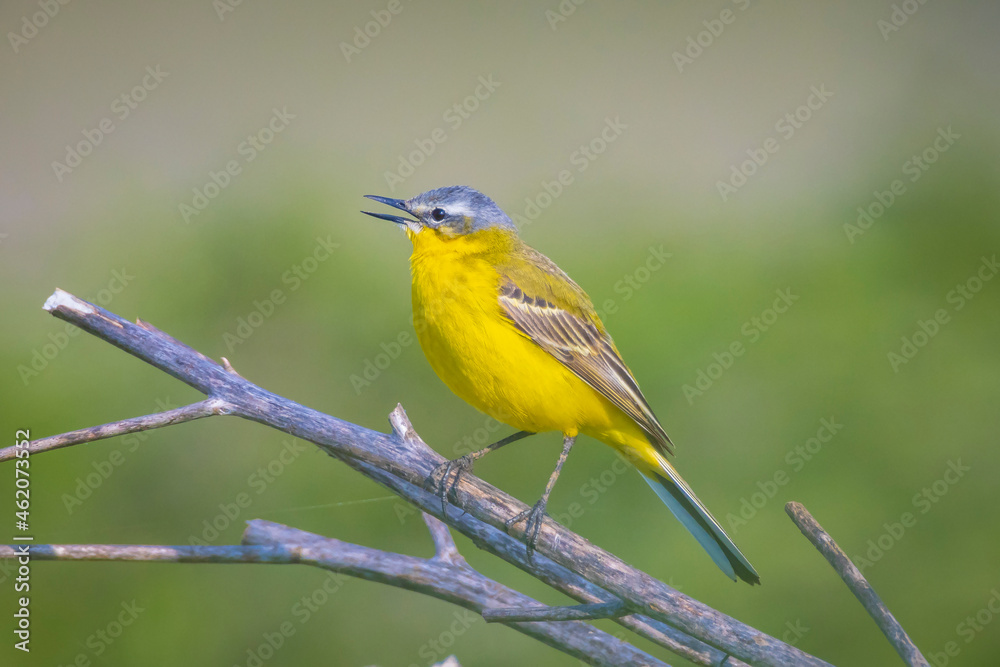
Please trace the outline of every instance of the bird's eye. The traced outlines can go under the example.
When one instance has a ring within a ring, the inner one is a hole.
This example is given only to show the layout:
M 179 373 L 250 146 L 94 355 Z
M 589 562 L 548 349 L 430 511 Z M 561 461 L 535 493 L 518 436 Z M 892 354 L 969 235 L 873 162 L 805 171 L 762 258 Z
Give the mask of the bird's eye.
M 446 217 L 446 213 L 444 209 L 440 208 L 435 208 L 430 212 L 431 218 L 435 221 L 440 222 Z

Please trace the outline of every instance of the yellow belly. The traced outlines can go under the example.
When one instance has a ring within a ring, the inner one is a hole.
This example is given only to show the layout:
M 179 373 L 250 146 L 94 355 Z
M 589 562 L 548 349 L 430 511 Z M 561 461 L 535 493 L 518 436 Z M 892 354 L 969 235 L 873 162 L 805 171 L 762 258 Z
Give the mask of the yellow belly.
M 557 430 L 570 436 L 582 432 L 622 449 L 649 446 L 640 428 L 625 414 L 558 361 L 518 331 L 503 313 L 497 298 L 498 274 L 483 262 L 467 258 L 435 257 L 432 263 L 413 262 L 413 296 L 414 329 L 423 350 L 434 371 L 454 393 L 481 411 L 515 428 L 533 432 Z

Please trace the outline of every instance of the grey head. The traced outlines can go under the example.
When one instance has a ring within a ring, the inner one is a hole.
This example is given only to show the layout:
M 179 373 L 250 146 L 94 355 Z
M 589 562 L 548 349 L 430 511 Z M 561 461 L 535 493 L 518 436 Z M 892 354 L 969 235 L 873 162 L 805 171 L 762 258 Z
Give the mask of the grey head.
M 491 198 L 468 186 L 450 186 L 427 191 L 407 200 L 403 200 L 371 195 L 365 195 L 370 199 L 395 207 L 412 215 L 414 219 L 399 216 L 361 211 L 369 215 L 401 224 L 415 234 L 427 227 L 450 236 L 459 236 L 493 228 L 505 229 L 516 233 L 516 226 Z

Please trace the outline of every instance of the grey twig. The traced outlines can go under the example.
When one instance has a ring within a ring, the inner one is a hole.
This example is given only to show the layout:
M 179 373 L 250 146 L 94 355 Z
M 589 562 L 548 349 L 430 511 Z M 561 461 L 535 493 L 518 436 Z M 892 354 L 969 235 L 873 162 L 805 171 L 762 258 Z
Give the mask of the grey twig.
M 525 559 L 524 546 L 505 534 L 504 523 L 527 506 L 470 474 L 462 475 L 454 488 L 454 504 L 464 511 L 441 514 L 440 501 L 422 489 L 427 477 L 445 459 L 425 445 L 413 431 L 400 407 L 393 416 L 397 434 L 379 433 L 313 410 L 264 390 L 154 328 L 136 325 L 58 289 L 46 303 L 45 310 L 107 341 L 214 398 L 222 399 L 234 415 L 259 422 L 309 441 L 472 538 L 478 546 L 513 563 L 584 603 L 620 601 L 638 613 L 614 619 L 698 663 L 708 665 L 734 664 L 734 658 L 763 665 L 827 665 L 823 661 L 708 607 L 629 565 L 548 518 L 543 521 L 533 562 Z
M 67 545 L 32 545 L 28 545 L 30 559 L 44 561 L 130 561 L 196 563 L 288 563 L 294 555 L 285 546 L 182 546 L 73 544 Z M 0 545 L 0 560 L 16 558 L 25 555 L 18 549 L 24 549 L 24 545 Z
M 912 667 L 930 667 L 928 662 L 872 587 L 842 549 L 814 518 L 803 505 L 797 502 L 788 502 L 785 507 L 786 512 L 802 533 L 826 559 L 873 619 L 906 664 Z
M 587 620 L 613 618 L 629 613 L 626 606 L 620 601 L 556 607 L 548 606 L 525 608 L 496 608 L 484 610 L 483 617 L 487 622 Z
M 215 398 L 210 398 L 179 408 L 78 430 L 33 441 L 28 445 L 28 451 L 33 454 L 120 435 L 168 426 L 214 415 L 227 414 L 227 407 L 225 402 Z M 17 447 L 11 446 L 0 450 L 0 462 L 15 459 Z
M 271 522 L 256 520 L 248 523 L 241 546 L 77 545 L 30 545 L 31 560 L 84 561 L 117 561 L 252 564 L 305 564 L 430 595 L 481 613 L 494 604 L 532 605 L 537 602 L 468 568 L 463 558 L 458 562 L 440 558 L 423 559 L 377 550 L 324 537 Z M 510 622 L 512 628 L 593 665 L 649 665 L 653 667 L 670 667 L 663 662 L 619 639 L 584 623 Z M 18 546 L 0 545 L 0 559 L 13 559 L 23 556 Z M 436 542 L 448 528 L 431 517 L 428 524 L 434 526 Z
M 479 520 L 470 514 L 449 512 L 448 523 L 473 540 L 476 545 L 498 556 L 572 598 L 589 603 L 620 601 L 605 590 L 568 568 L 537 552 L 529 559 L 523 544 L 500 529 Z M 717 667 L 746 667 L 746 663 L 658 620 L 637 613 L 632 615 L 616 617 L 613 621 L 658 644 L 696 664 Z M 348 460 L 348 464 L 406 499 L 426 514 L 441 512 L 440 498 L 419 486 L 410 483 L 364 462 Z M 428 448 L 413 429 L 402 407 L 398 406 L 389 417 L 394 431 L 402 440 L 418 448 Z
M 458 567 L 467 566 L 466 560 L 460 553 L 447 525 L 429 514 L 421 513 L 431 535 L 435 548 L 435 558 L 451 565 Z
M 272 546 L 295 545 L 298 562 L 426 594 L 455 604 L 481 614 L 494 605 L 527 606 L 539 604 L 529 597 L 486 577 L 469 567 L 463 559 L 457 564 L 437 556 L 425 559 L 386 552 L 308 533 L 282 525 L 260 520 L 249 521 L 243 539 L 244 544 Z M 510 627 L 593 665 L 641 665 L 670 666 L 625 642 L 578 620 L 570 623 L 534 622 L 509 622 Z M 431 517 L 427 525 L 437 525 L 435 541 L 447 527 Z

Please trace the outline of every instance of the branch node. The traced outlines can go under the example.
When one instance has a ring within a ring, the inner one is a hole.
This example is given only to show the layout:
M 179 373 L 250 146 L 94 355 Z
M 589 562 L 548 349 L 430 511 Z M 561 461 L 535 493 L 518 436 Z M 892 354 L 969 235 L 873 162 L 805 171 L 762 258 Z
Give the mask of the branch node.
M 230 362 L 226 357 L 221 357 L 223 367 L 226 371 L 231 373 L 241 378 L 243 377 L 237 372 Z
M 412 425 L 404 409 L 401 404 L 397 404 L 396 408 L 389 414 L 389 419 L 394 435 L 405 444 L 410 446 L 419 451 L 430 455 L 440 460 L 443 458 L 434 450 L 421 438 Z
M 448 526 L 436 518 L 422 511 L 422 516 L 428 528 L 435 546 L 435 559 L 457 567 L 469 567 L 466 560 L 459 551 Z
M 404 408 L 401 404 L 397 404 L 396 408 L 389 414 L 389 420 L 395 435 L 401 440 L 408 443 L 412 443 L 416 441 L 422 442 L 409 420 Z
M 211 396 L 205 400 L 205 403 L 213 415 L 224 416 L 231 415 L 237 410 L 231 403 L 222 398 Z

